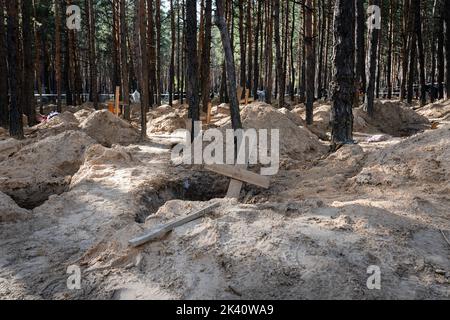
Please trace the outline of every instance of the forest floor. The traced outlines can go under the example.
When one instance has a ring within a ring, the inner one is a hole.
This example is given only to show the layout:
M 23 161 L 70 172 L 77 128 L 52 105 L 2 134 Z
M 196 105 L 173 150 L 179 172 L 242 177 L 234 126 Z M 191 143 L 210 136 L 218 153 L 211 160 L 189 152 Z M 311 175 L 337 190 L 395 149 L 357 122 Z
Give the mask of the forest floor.
M 175 130 L 185 126 L 186 110 L 184 106 L 158 108 L 149 112 L 148 141 L 139 142 L 138 107 L 134 108 L 132 125 L 105 111 L 93 111 L 89 106 L 67 107 L 67 111 L 47 122 L 26 130 L 25 141 L 9 139 L 6 131 L 0 131 L 0 299 L 450 299 L 450 101 L 440 101 L 421 108 L 394 101 L 378 101 L 374 119 L 368 118 L 362 110 L 355 109 L 355 144 L 343 147 L 333 154 L 329 154 L 329 104 L 322 102 L 315 105 L 315 126 L 304 126 L 304 105 L 278 110 L 262 103 L 255 103 L 243 108 L 242 117 L 245 128 L 280 128 L 281 169 L 267 190 L 245 184 L 240 201 L 223 199 L 230 180 L 195 166 L 176 165 L 171 162 L 171 147 L 181 139 Z M 182 216 L 215 201 L 221 206 L 203 218 L 180 227 L 164 237 L 135 249 L 128 246 L 128 241 L 154 226 Z M 69 290 L 67 268 L 73 264 L 81 268 L 81 290 Z M 214 127 L 225 128 L 230 125 L 227 105 L 214 107 Z M 381 273 L 381 289 L 370 290 L 367 285 L 369 266 L 379 266 Z

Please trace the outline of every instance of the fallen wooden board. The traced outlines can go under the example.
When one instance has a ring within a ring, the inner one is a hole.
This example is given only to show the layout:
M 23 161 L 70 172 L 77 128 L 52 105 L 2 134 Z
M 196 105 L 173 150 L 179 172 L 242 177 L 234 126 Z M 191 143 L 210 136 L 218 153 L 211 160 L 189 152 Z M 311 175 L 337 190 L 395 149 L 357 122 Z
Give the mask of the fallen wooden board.
M 259 175 L 255 173 L 248 171 L 237 166 L 223 165 L 205 165 L 205 169 L 231 178 L 235 180 L 238 180 L 242 182 L 246 182 L 263 188 L 268 189 L 270 185 L 270 180 L 268 177 Z
M 168 223 L 160 226 L 155 227 L 154 229 L 141 236 L 136 238 L 129 241 L 129 244 L 133 247 L 137 247 L 142 245 L 150 241 L 154 240 L 163 236 L 174 229 L 190 222 L 196 220 L 209 213 L 219 206 L 221 203 L 215 203 L 207 207 L 184 217 Z
M 232 179 L 230 182 L 227 193 L 226 198 L 237 199 L 239 199 L 241 191 L 243 186 L 243 182 L 241 181 Z M 246 165 L 239 165 L 238 168 L 240 168 L 244 170 L 248 168 L 247 167 Z

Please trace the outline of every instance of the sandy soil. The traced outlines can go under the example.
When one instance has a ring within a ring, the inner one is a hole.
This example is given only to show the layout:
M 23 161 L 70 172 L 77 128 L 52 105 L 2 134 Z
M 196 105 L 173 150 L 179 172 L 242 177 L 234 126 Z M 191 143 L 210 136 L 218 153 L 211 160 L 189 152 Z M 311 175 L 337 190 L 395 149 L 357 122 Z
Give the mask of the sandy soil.
M 280 173 L 272 179 L 269 191 L 245 185 L 240 201 L 223 199 L 230 180 L 208 172 L 197 166 L 174 166 L 170 160 L 170 148 L 181 139 L 171 133 L 186 115 L 178 107 L 174 110 L 164 107 L 149 113 L 150 137 L 146 142 L 138 142 L 134 124 L 130 126 L 111 115 L 84 108 L 53 122 L 32 128 L 25 141 L 19 142 L 7 138 L 7 133 L 0 131 L 0 299 L 384 299 L 450 299 L 450 293 L 450 178 L 450 126 L 447 120 L 448 103 L 444 101 L 413 111 L 404 105 L 384 101 L 377 104 L 378 116 L 370 120 L 359 110 L 354 113 L 361 118 L 355 133 L 357 144 L 344 147 L 329 155 L 327 142 L 319 140 L 329 134 L 326 123 L 329 106 L 323 105 L 316 109 L 317 121 L 313 129 L 303 126 L 301 106 L 292 110 L 277 110 L 267 105 L 255 103 L 242 110 L 244 124 L 248 127 L 281 129 L 285 136 L 282 152 L 284 161 Z M 135 249 L 128 247 L 128 240 L 154 227 L 204 207 L 213 202 L 220 202 L 220 207 L 203 218 L 180 227 L 161 239 Z M 76 264 L 82 271 L 81 290 L 68 290 L 66 268 Z M 369 290 L 367 268 L 374 265 L 381 269 L 381 290 Z M 228 122 L 226 106 L 216 107 L 214 125 L 225 128 Z M 385 117 L 392 118 L 391 127 L 386 129 Z M 160 131 L 167 124 L 170 132 Z

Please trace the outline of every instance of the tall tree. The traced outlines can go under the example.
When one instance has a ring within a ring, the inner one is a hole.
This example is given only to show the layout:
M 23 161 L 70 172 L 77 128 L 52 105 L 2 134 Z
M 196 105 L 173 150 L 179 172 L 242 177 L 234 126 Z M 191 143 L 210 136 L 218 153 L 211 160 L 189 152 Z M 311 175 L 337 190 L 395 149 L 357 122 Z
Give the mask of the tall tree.
M 314 26 L 315 22 L 313 18 L 314 8 L 314 4 L 313 0 L 306 0 L 305 3 L 305 48 L 306 50 L 305 55 L 306 63 L 305 67 L 306 77 L 306 122 L 309 126 L 313 124 L 313 105 L 315 98 L 315 72 L 316 66 L 314 32 L 313 34 Z
M 96 55 L 95 34 L 96 30 L 95 25 L 95 15 L 93 5 L 93 0 L 86 0 L 85 3 L 87 15 L 88 37 L 89 73 L 89 101 L 93 102 L 94 109 L 98 110 L 98 99 L 97 70 Z
M 379 29 L 373 26 L 369 28 L 369 40 L 368 57 L 366 71 L 366 77 L 367 81 L 366 92 L 364 107 L 364 111 L 368 113 L 371 116 L 373 116 L 374 110 L 374 104 L 375 86 L 377 66 L 378 49 L 379 41 Z M 370 3 L 372 5 L 379 6 L 379 0 L 371 0 Z
M 353 28 L 354 24 L 354 1 L 342 0 L 336 0 L 334 15 L 334 42 L 333 73 L 332 96 L 331 122 L 332 132 L 332 145 L 335 150 L 342 144 L 353 143 L 353 116 L 352 112 L 353 98 L 355 89 L 354 78 L 354 48 L 355 44 Z
M 239 105 L 236 89 L 236 76 L 234 60 L 233 58 L 231 42 L 224 14 L 224 0 L 216 0 L 216 12 L 215 23 L 219 29 L 224 50 L 227 76 L 227 83 L 230 101 L 230 109 L 232 126 L 234 130 L 240 129 L 242 128 L 242 124 L 240 116 Z
M 148 71 L 148 67 L 147 44 L 147 32 L 146 25 L 147 21 L 146 16 L 146 0 L 139 0 L 139 21 L 140 45 L 141 67 L 141 128 L 141 139 L 144 140 L 147 136 L 147 127 L 146 114 L 149 107 L 149 80 Z
M 34 91 L 34 62 L 32 46 L 34 42 L 34 36 L 32 26 L 33 2 L 30 0 L 28 1 L 22 1 L 22 28 L 23 34 L 22 39 L 23 43 L 22 47 L 24 48 L 23 52 L 24 64 L 24 79 L 26 79 L 23 83 L 23 91 L 22 95 L 23 107 L 24 112 L 28 119 L 28 125 L 31 126 L 37 124 L 36 117 Z
M 125 120 L 130 120 L 130 102 L 129 79 L 128 54 L 127 41 L 127 35 L 126 28 L 127 30 L 126 17 L 126 0 L 120 0 L 120 39 L 121 49 L 120 47 L 121 55 L 121 65 L 122 77 L 121 75 L 122 83 L 122 89 L 124 105 L 123 115 Z
M 174 82 L 175 68 L 175 51 L 176 41 L 175 36 L 176 38 L 175 31 L 175 10 L 173 0 L 170 0 L 170 6 L 171 28 L 171 52 L 169 70 L 169 105 L 172 106 L 173 104 Z M 180 64 L 179 61 L 178 64 Z
M 196 0 L 186 0 L 186 28 L 185 37 L 187 61 L 186 78 L 187 76 L 187 97 L 189 105 L 189 117 L 193 123 L 200 120 L 199 97 L 198 82 L 199 84 L 198 69 L 197 44 L 197 19 Z M 194 130 L 195 125 L 192 125 L 192 130 Z M 193 134 L 191 138 L 195 138 Z
M 5 14 L 4 16 L 5 8 L 5 0 L 0 0 L 0 126 L 7 128 L 9 121 L 9 117 L 8 94 L 8 81 L 7 58 L 7 44 L 6 40 L 5 19 Z
M 62 64 L 61 49 L 61 5 L 60 0 L 54 0 L 55 22 L 55 66 L 56 80 L 57 102 L 57 111 L 62 113 L 62 99 L 61 95 L 62 85 L 62 79 L 61 66 Z
M 254 72 L 253 81 L 254 79 L 253 88 L 253 95 L 256 100 L 258 97 L 259 81 L 260 73 L 259 75 L 260 63 L 258 58 L 259 54 L 260 38 L 262 19 L 262 4 L 263 0 L 257 0 L 257 24 L 256 29 L 254 33 L 255 38 L 254 65 Z
M 8 17 L 7 32 L 8 64 L 8 71 L 10 94 L 9 130 L 11 136 L 18 139 L 24 139 L 22 114 L 20 106 L 18 104 L 18 94 L 19 96 L 17 81 L 18 74 L 19 74 L 17 66 L 20 59 L 18 56 L 18 49 L 19 43 L 18 38 L 19 34 L 18 25 L 19 20 L 18 7 L 18 1 L 7 1 L 7 13 Z
M 365 71 L 366 62 L 365 51 L 366 53 L 365 44 L 365 36 L 366 16 L 364 8 L 364 1 L 358 0 L 354 0 L 356 5 L 356 25 L 355 29 L 356 39 L 356 62 L 355 66 L 356 80 L 358 84 L 357 90 L 363 89 L 364 93 L 366 89 L 366 69 Z
M 205 0 L 204 33 L 202 49 L 201 80 L 202 101 L 203 111 L 207 113 L 208 104 L 210 101 L 210 93 L 211 85 L 210 80 L 211 50 L 212 28 L 212 0 Z
M 275 35 L 274 35 L 276 55 L 276 79 L 278 86 L 277 90 L 279 95 L 278 98 L 278 103 L 281 109 L 284 105 L 284 95 L 281 91 L 281 82 L 282 84 L 281 78 L 283 73 L 282 68 L 283 62 L 281 52 L 281 48 L 280 25 L 280 0 L 274 0 L 274 29 Z
M 420 93 L 420 101 L 422 107 L 426 104 L 426 90 L 425 67 L 425 58 L 423 41 L 422 36 L 422 21 L 420 9 L 421 7 L 421 0 L 413 0 L 414 4 L 415 12 L 414 25 L 415 23 L 415 31 L 417 35 L 417 44 L 419 63 L 419 71 Z
M 442 11 L 445 23 L 445 98 L 448 99 L 450 98 L 450 13 L 449 15 L 450 9 L 450 1 L 446 0 L 443 12 Z

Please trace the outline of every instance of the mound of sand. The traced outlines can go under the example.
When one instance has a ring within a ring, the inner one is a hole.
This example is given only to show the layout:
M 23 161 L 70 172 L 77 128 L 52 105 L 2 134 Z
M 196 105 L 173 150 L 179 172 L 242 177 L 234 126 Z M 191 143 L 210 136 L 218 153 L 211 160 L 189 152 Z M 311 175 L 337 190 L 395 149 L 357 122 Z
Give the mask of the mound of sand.
M 87 147 L 96 142 L 84 133 L 79 131 L 67 131 L 56 136 L 49 137 L 40 141 L 26 146 L 14 154 L 3 162 L 0 168 L 0 190 L 10 196 L 21 206 L 26 208 L 38 205 L 44 201 L 52 194 L 59 194 L 66 191 L 72 175 L 76 173 L 84 160 L 84 153 Z
M 396 187 L 407 184 L 418 184 L 429 183 L 435 185 L 443 184 L 448 186 L 448 181 L 450 181 L 450 163 L 448 160 L 450 156 L 450 127 L 446 126 L 439 129 L 416 135 L 369 155 L 367 163 L 362 171 L 354 178 L 354 183 L 362 185 L 379 185 Z
M 428 128 L 430 124 L 427 118 L 419 114 L 405 104 L 395 101 L 383 100 L 381 101 L 376 101 L 374 105 L 374 117 L 370 118 L 363 110 L 362 107 L 353 109 L 354 121 L 354 132 L 366 133 L 370 134 L 385 133 L 394 136 L 408 136 Z M 314 123 L 307 128 L 322 139 L 327 140 L 327 133 L 331 131 L 330 123 L 331 105 L 327 104 L 318 105 L 314 104 Z M 299 105 L 291 111 L 298 115 L 304 120 L 306 120 L 306 112 L 303 105 Z
M 4 140 L 9 138 L 9 134 L 8 130 L 7 130 L 4 128 L 0 127 L 0 140 Z
M 88 108 L 84 108 L 74 113 L 75 118 L 77 119 L 79 123 L 81 123 L 87 119 L 95 110 L 93 109 Z
M 157 118 L 150 120 L 148 124 L 148 134 L 155 133 L 172 133 L 177 130 L 186 128 L 186 120 L 182 116 L 175 112 L 171 112 L 171 113 L 163 115 Z
M 447 117 L 450 116 L 450 100 L 441 100 L 436 102 L 417 109 L 417 112 L 421 115 L 426 117 L 430 119 L 449 118 Z
M 383 101 L 376 101 L 374 105 L 374 115 L 372 119 L 360 108 L 355 109 L 355 115 L 361 117 L 370 125 L 376 128 L 382 132 L 394 136 L 408 136 L 429 128 L 430 123 L 428 119 L 414 111 L 413 109 L 398 101 L 381 100 Z
M 66 131 L 75 130 L 79 130 L 79 120 L 75 117 L 73 113 L 67 111 L 54 117 L 49 120 L 39 124 L 30 129 L 29 135 L 33 137 L 37 137 L 39 139 L 43 139 L 48 137 L 57 135 Z
M 138 131 L 127 122 L 119 118 L 107 110 L 101 110 L 93 113 L 85 120 L 80 125 L 81 129 L 101 144 L 108 147 L 114 144 L 127 145 L 137 142 L 140 136 Z
M 25 219 L 29 216 L 30 212 L 28 210 L 21 208 L 7 195 L 1 192 L 0 193 L 0 223 L 16 222 L 16 221 Z
M 5 160 L 12 155 L 21 149 L 24 144 L 24 142 L 11 138 L 4 140 L 0 140 L 0 162 L 1 162 Z
M 244 129 L 252 128 L 257 129 L 268 129 L 270 134 L 270 129 L 280 129 L 280 151 L 281 155 L 295 160 L 310 160 L 315 159 L 326 152 L 329 149 L 319 140 L 317 136 L 304 128 L 300 127 L 287 116 L 281 112 L 269 105 L 261 102 L 256 102 L 245 107 L 241 112 L 241 117 Z M 232 125 L 229 121 L 224 127 L 229 129 Z

